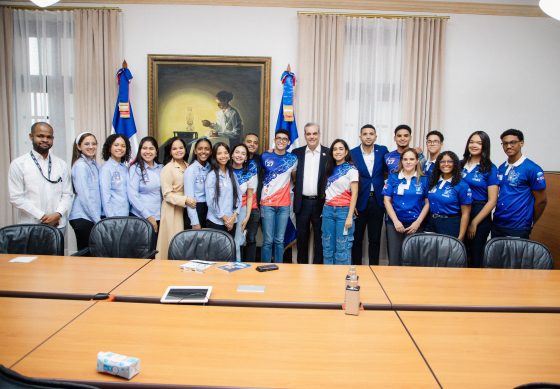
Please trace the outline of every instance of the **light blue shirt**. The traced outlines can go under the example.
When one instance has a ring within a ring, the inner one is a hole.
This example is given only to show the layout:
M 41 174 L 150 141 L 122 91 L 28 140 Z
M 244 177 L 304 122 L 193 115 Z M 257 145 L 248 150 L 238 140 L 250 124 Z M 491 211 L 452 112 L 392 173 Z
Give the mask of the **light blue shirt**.
M 128 170 L 124 163 L 120 163 L 111 158 L 103 164 L 100 170 L 100 188 L 102 204 L 104 212 L 106 217 L 119 216 L 129 216 L 129 205 L 127 193 Z
M 196 160 L 186 169 L 184 176 L 184 191 L 186 196 L 196 199 L 196 202 L 206 202 L 206 195 L 205 182 L 211 167 L 208 161 L 204 167 Z M 196 225 L 200 224 L 196 208 L 187 207 L 187 212 L 192 225 Z
M 101 201 L 101 197 L 99 183 L 99 169 L 95 160 L 89 159 L 82 155 L 73 165 L 71 171 L 73 186 L 76 194 L 68 220 L 85 219 L 95 223 L 101 219 L 102 212 Z
M 131 213 L 139 217 L 146 218 L 153 216 L 156 220 L 160 220 L 160 216 L 162 201 L 160 178 L 162 166 L 154 162 L 154 166 L 145 165 L 145 169 L 143 175 L 138 164 L 131 166 L 129 170 L 128 191 L 128 198 L 131 205 Z
M 241 205 L 241 191 L 235 177 L 233 182 L 232 182 L 228 173 L 219 172 L 219 178 L 220 192 L 217 204 L 214 200 L 216 196 L 216 192 L 215 188 L 216 182 L 216 174 L 212 171 L 210 171 L 206 179 L 205 185 L 208 210 L 207 219 L 216 224 L 224 225 L 222 218 L 225 216 L 230 216 L 235 212 L 239 213 Z M 233 187 L 234 183 L 238 187 L 237 194 L 237 198 L 234 202 L 233 195 Z

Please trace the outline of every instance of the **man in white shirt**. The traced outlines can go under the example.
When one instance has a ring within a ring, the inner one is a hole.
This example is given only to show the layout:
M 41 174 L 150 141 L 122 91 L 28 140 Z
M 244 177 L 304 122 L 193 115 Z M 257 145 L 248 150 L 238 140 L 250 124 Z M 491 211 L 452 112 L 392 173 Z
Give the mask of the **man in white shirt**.
M 71 207 L 73 198 L 73 192 L 67 165 L 63 160 L 49 153 L 54 141 L 53 129 L 48 123 L 38 122 L 32 125 L 29 136 L 33 146 L 33 150 L 17 158 L 10 164 L 8 185 L 11 203 L 18 209 L 18 223 L 43 223 L 63 229 L 66 225 L 67 213 Z
M 323 264 L 321 232 L 321 217 L 324 200 L 324 187 L 321 179 L 325 173 L 325 166 L 329 153 L 329 148 L 320 145 L 320 129 L 317 123 L 307 123 L 304 128 L 304 134 L 307 145 L 293 150 L 293 154 L 298 157 L 298 167 L 295 173 L 295 179 L 293 209 L 296 216 L 297 242 L 297 255 L 298 263 L 309 264 L 309 257 L 308 252 L 309 248 L 310 226 L 313 226 L 314 245 L 313 258 L 313 264 Z

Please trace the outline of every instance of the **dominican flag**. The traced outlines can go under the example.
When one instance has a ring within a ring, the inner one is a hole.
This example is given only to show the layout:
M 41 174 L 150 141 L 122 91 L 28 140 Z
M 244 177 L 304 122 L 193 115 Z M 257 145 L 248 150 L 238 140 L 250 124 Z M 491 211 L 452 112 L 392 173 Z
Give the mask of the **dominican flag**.
M 124 135 L 129 139 L 131 146 L 131 159 L 134 160 L 138 148 L 137 133 L 131 104 L 129 98 L 129 85 L 133 77 L 125 61 L 122 68 L 117 72 L 117 78 L 119 86 L 119 90 L 112 125 L 112 131 L 115 133 Z
M 298 134 L 294 110 L 294 88 L 296 81 L 295 75 L 290 71 L 290 67 L 288 64 L 288 69 L 284 71 L 281 77 L 281 81 L 283 85 L 283 94 L 276 126 L 276 131 L 283 129 L 288 130 L 290 134 L 290 146 L 287 151 L 292 151 L 293 149 L 298 147 Z M 292 208 L 290 210 L 290 217 L 285 231 L 284 244 L 286 248 L 295 243 L 297 237 L 295 224 L 295 215 Z M 293 191 L 292 193 L 292 205 L 293 203 Z

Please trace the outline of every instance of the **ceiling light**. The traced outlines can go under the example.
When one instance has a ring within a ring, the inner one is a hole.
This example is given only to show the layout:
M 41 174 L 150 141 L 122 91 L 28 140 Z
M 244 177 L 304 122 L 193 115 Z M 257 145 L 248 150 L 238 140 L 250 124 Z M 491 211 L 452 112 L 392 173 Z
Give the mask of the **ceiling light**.
M 560 1 L 556 0 L 540 0 L 539 5 L 542 11 L 546 13 L 548 15 L 555 19 L 560 20 Z
M 33 3 L 40 7 L 44 8 L 52 5 L 58 2 L 60 0 L 31 0 Z

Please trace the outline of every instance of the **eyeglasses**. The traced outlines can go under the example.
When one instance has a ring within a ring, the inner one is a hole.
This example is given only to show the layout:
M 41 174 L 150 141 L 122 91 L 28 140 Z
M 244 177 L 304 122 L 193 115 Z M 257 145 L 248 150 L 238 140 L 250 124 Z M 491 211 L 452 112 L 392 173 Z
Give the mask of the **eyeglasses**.
M 437 145 L 441 143 L 439 140 L 427 140 L 426 143 L 428 145 Z
M 454 161 L 450 160 L 442 160 L 438 163 L 441 165 L 454 165 Z
M 511 146 L 515 146 L 519 143 L 521 142 L 517 140 L 513 140 L 515 141 L 506 142 L 502 142 L 502 146 L 505 147 Z
M 276 137 L 275 140 L 286 143 L 289 142 L 289 138 L 281 137 Z

